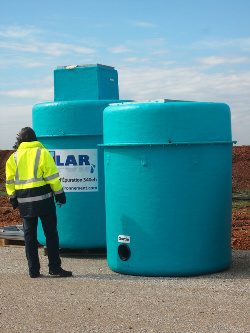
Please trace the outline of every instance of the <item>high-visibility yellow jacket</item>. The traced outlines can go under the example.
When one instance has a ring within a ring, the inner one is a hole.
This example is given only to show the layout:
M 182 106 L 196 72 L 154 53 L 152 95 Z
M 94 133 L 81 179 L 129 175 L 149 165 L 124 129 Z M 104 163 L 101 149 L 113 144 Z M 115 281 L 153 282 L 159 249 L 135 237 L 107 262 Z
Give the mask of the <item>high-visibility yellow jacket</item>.
M 21 217 L 27 217 L 47 215 L 55 209 L 53 193 L 55 195 L 56 201 L 60 201 L 62 204 L 66 202 L 65 194 L 60 181 L 58 171 L 52 156 L 39 141 L 33 141 L 31 142 L 25 142 L 21 143 L 17 151 L 11 155 L 6 164 L 6 189 L 13 207 L 15 209 L 18 205 Z

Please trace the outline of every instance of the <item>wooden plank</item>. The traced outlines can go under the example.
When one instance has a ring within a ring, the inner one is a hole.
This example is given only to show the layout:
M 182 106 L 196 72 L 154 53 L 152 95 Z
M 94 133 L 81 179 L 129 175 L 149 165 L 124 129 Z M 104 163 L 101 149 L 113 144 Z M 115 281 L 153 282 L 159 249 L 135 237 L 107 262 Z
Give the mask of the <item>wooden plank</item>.
M 7 247 L 24 247 L 25 245 L 25 243 L 23 239 L 19 239 L 5 238 L 0 238 L 0 246 Z

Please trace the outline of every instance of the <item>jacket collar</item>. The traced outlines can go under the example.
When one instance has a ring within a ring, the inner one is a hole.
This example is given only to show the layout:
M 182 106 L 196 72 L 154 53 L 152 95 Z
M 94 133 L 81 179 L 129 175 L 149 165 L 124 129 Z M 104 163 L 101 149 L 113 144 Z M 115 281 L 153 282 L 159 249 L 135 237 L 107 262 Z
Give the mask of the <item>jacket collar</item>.
M 43 144 L 38 141 L 34 141 L 30 142 L 22 142 L 19 146 L 17 150 L 31 148 L 37 148 L 39 147 L 44 148 Z

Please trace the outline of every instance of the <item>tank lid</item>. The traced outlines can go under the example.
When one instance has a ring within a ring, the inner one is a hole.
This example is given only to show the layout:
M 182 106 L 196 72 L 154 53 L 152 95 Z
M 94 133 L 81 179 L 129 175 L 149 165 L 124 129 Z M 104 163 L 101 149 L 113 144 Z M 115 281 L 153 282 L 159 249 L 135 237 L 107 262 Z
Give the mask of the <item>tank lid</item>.
M 137 101 L 123 102 L 113 103 L 109 104 L 112 105 L 119 105 L 132 104 L 136 104 L 140 103 L 138 104 L 151 103 L 162 103 L 179 102 L 192 102 L 190 101 L 179 100 L 163 99 L 155 99 L 157 100 L 153 100 Z
M 72 69 L 78 67 L 93 67 L 93 66 L 97 67 L 101 67 L 105 68 L 114 69 L 114 67 L 100 64 L 96 63 L 98 64 L 93 64 L 77 65 L 73 65 L 61 66 L 57 66 L 57 69 L 64 69 L 62 68 L 68 69 Z
M 231 142 L 231 120 L 230 109 L 228 105 L 221 103 L 197 102 L 173 102 L 164 100 L 160 102 L 136 103 L 117 105 L 111 105 L 105 108 L 103 116 L 104 136 L 104 145 L 142 144 L 149 144 L 154 145 L 170 143 L 172 144 L 185 143 L 218 142 Z

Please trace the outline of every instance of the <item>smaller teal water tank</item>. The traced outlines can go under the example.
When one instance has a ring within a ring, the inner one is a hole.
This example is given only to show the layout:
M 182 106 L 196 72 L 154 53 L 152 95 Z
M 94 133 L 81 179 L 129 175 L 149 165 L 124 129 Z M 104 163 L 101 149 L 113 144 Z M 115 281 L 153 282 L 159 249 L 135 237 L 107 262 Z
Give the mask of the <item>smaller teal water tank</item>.
M 82 249 L 89 248 L 106 248 L 106 231 L 105 216 L 103 150 L 98 149 L 98 144 L 102 143 L 102 116 L 104 108 L 112 101 L 91 101 L 81 100 L 79 101 L 64 101 L 36 104 L 33 108 L 33 127 L 37 135 L 39 141 L 52 153 L 55 160 L 66 196 L 67 203 L 57 210 L 59 241 L 60 248 Z M 40 220 L 38 226 L 38 239 L 41 244 L 45 245 L 46 241 Z
M 66 204 L 57 209 L 59 242 L 60 248 L 85 249 L 106 247 L 106 236 L 104 182 L 104 156 L 102 149 L 98 149 L 98 144 L 103 143 L 103 110 L 111 103 L 119 102 L 118 81 L 118 72 L 112 67 L 96 64 L 97 65 L 63 66 L 54 70 L 54 102 L 37 104 L 33 108 L 33 127 L 38 138 L 50 152 L 53 156 L 59 172 L 59 176 L 66 195 Z M 38 241 L 45 246 L 46 241 L 40 220 L 38 226 Z
M 104 111 L 104 145 L 106 216 L 107 242 L 107 257 L 109 267 L 115 271 L 127 274 L 151 276 L 188 276 L 215 272 L 228 268 L 231 262 L 231 225 L 232 159 L 231 118 L 229 108 L 226 104 L 164 101 L 159 103 L 137 103 L 108 106 Z

